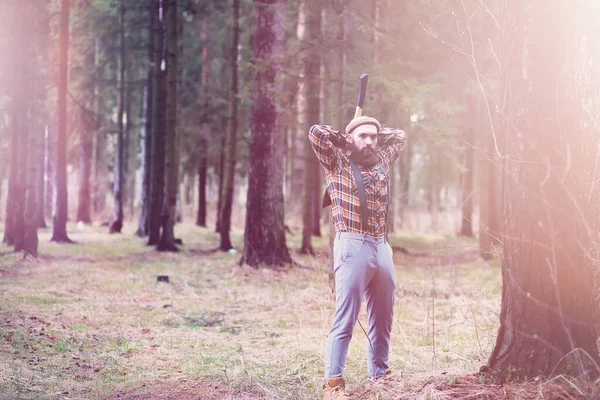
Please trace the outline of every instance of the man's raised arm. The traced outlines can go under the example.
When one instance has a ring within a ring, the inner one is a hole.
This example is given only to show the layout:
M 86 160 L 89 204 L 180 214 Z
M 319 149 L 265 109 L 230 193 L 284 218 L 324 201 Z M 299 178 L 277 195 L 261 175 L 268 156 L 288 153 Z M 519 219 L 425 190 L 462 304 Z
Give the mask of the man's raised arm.
M 407 139 L 405 132 L 399 129 L 394 128 L 382 127 L 379 134 L 379 148 L 377 153 L 382 161 L 384 167 L 388 169 L 393 162 L 395 161 L 399 154 L 403 149 Z
M 341 135 L 339 131 L 334 130 L 331 126 L 325 125 L 313 125 L 309 131 L 309 139 L 311 146 L 323 168 L 328 171 L 332 171 L 337 166 L 337 158 L 336 147 L 343 148 L 346 146 L 346 139 Z

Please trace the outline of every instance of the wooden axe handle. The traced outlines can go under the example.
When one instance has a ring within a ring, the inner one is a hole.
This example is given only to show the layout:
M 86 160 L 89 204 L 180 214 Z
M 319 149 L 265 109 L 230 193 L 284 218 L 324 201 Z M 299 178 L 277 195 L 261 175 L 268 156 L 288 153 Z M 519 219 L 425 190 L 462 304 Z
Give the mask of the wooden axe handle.
M 362 114 L 367 87 L 369 75 L 367 74 L 362 74 L 360 77 L 360 81 L 358 99 L 356 108 L 354 118 L 360 117 Z

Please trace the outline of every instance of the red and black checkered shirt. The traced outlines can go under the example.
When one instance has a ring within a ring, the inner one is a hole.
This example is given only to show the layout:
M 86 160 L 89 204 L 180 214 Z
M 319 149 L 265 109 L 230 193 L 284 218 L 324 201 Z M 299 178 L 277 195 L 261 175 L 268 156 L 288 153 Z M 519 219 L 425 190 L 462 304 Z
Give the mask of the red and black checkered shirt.
M 345 144 L 346 140 L 339 132 L 326 125 L 314 125 L 309 132 L 309 139 L 312 147 L 321 165 L 325 171 L 327 187 L 332 203 L 332 215 L 335 232 L 347 232 L 380 236 L 385 235 L 389 200 L 389 178 L 388 171 L 391 164 L 398 156 L 406 141 L 406 136 L 404 132 L 396 129 L 382 128 L 380 132 L 377 154 L 380 160 L 379 164 L 369 169 L 359 166 L 362 173 L 367 203 L 368 229 L 361 229 L 360 202 L 351 166 L 349 162 L 350 151 Z M 342 145 L 337 146 L 333 143 Z

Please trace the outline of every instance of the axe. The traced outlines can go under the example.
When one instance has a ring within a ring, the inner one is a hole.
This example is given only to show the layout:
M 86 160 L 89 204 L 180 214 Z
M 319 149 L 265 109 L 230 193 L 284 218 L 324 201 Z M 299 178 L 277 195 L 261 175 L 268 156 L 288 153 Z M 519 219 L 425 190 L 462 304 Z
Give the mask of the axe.
M 354 115 L 354 118 L 360 117 L 362 114 L 367 87 L 369 75 L 363 72 L 360 77 L 359 90 L 357 103 Z M 332 204 L 331 199 L 327 190 L 326 190 L 324 194 L 322 204 L 322 208 L 325 208 Z
M 369 75 L 367 74 L 362 74 L 360 77 L 359 91 L 358 95 L 358 99 L 355 111 L 354 118 L 360 117 L 362 114 L 367 87 Z

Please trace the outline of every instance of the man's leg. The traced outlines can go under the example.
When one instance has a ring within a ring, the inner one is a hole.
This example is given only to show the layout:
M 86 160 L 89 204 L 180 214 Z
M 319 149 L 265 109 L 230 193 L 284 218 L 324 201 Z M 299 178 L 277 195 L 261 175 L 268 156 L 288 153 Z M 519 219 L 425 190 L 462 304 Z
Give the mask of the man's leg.
M 377 244 L 377 262 L 378 268 L 377 272 L 371 280 L 366 290 L 365 296 L 367 304 L 367 309 L 369 317 L 369 334 L 368 363 L 367 368 L 369 377 L 377 378 L 385 375 L 389 369 L 388 363 L 389 357 L 390 338 L 393 320 L 393 309 L 394 305 L 396 281 L 391 248 L 386 242 Z
M 328 342 L 325 357 L 325 378 L 341 377 L 344 367 L 349 343 L 352 337 L 352 333 L 360 310 L 362 297 L 365 292 L 368 281 L 373 274 L 374 268 L 368 268 L 369 262 L 373 257 L 373 251 L 363 239 L 347 237 L 351 235 L 337 234 L 334 244 L 336 298 L 336 309 L 331 330 L 328 336 Z

